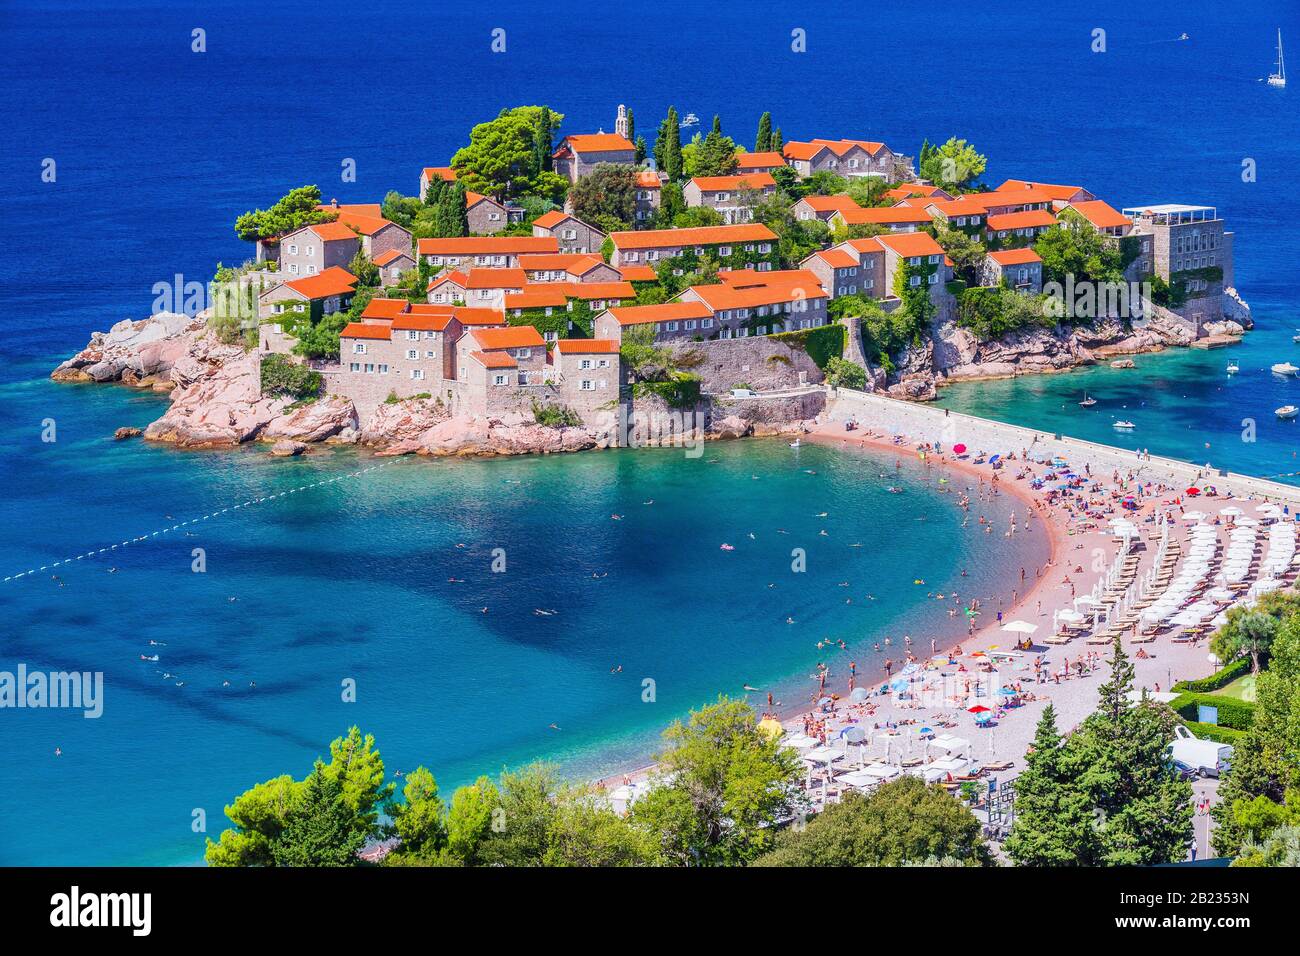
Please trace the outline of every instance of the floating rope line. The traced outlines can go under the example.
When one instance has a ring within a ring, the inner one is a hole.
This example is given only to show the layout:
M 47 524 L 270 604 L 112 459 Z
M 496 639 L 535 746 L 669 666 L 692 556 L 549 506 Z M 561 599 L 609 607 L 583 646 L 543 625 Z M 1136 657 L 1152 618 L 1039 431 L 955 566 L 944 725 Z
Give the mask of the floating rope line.
M 349 478 L 359 478 L 369 473 L 386 467 L 398 459 L 394 458 L 362 469 L 309 483 L 278 493 L 250 499 L 241 503 L 223 508 L 161 529 L 100 548 L 88 550 L 83 553 L 5 577 L 0 582 L 6 583 L 72 563 L 102 555 L 196 525 L 232 512 L 281 499 L 296 493 L 330 485 Z

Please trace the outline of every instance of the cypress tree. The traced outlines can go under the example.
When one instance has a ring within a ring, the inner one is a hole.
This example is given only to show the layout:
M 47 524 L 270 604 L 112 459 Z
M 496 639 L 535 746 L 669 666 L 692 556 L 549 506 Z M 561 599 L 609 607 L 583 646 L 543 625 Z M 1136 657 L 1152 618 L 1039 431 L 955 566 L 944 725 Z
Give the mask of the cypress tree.
M 318 760 L 311 775 L 306 780 L 301 801 L 289 814 L 285 827 L 272 846 L 272 855 L 276 866 L 317 867 L 342 867 L 360 865 L 357 855 L 364 843 L 363 829 L 357 825 L 356 814 L 345 802 L 340 783 L 325 773 L 323 763 Z
M 1063 743 L 1056 726 L 1054 708 L 1050 703 L 1044 710 L 1036 729 L 1032 752 L 1027 755 L 1025 771 L 1016 779 L 1015 819 L 1011 833 L 1003 848 L 1017 864 L 1024 866 L 1087 866 L 1096 864 L 1099 839 L 1087 796 L 1079 787 L 1077 759 Z
M 668 175 L 669 179 L 675 181 L 681 178 L 683 168 L 680 135 L 680 126 L 677 112 L 674 107 L 670 107 L 665 121 L 662 170 Z
M 449 226 L 453 231 L 448 235 L 455 236 L 467 236 L 469 232 L 466 189 L 462 182 L 457 181 L 452 189 L 448 203 L 449 208 L 448 217 Z
M 784 144 L 781 128 L 777 127 L 774 132 L 771 143 L 771 151 L 782 152 Z
M 760 118 L 755 144 L 755 152 L 766 152 L 771 150 L 772 138 L 771 112 L 764 112 Z
M 546 171 L 551 171 L 553 167 L 552 155 L 553 151 L 552 134 L 553 119 L 549 107 L 543 106 L 540 111 L 538 124 L 534 132 L 533 152 L 534 168 L 534 174 Z
M 644 163 L 647 155 L 647 145 L 644 137 L 638 136 L 634 142 L 636 152 L 635 155 L 635 161 L 638 166 Z
M 636 136 L 635 121 L 633 111 L 630 109 L 627 110 L 627 139 L 635 144 L 637 138 Z
M 719 115 L 715 114 L 713 119 L 712 130 L 715 134 L 722 135 L 722 129 Z
M 428 185 L 423 201 L 426 206 L 431 207 L 435 207 L 441 202 L 444 195 L 447 182 L 440 177 L 434 177 Z

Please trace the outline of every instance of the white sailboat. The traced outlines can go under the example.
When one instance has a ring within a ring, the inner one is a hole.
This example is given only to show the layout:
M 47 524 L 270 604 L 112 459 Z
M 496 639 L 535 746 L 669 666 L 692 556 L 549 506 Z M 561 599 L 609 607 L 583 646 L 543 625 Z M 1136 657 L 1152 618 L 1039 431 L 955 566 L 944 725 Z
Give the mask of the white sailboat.
M 1082 407 L 1088 408 L 1097 404 L 1097 400 L 1095 398 L 1091 398 L 1085 391 L 1084 399 L 1078 403 Z
M 1286 87 L 1286 80 L 1284 59 L 1281 35 L 1279 27 L 1277 41 L 1277 59 L 1275 71 L 1268 76 L 1267 83 L 1271 86 L 1282 88 Z

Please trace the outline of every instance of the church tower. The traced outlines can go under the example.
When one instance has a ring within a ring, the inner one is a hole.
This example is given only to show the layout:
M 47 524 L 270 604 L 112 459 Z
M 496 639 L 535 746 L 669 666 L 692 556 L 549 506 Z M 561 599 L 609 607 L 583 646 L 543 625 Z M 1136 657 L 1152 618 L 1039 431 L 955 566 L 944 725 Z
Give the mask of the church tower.
M 625 105 L 619 104 L 617 112 L 617 116 L 615 126 L 615 132 L 619 135 L 627 139 L 629 132 L 627 110 Z

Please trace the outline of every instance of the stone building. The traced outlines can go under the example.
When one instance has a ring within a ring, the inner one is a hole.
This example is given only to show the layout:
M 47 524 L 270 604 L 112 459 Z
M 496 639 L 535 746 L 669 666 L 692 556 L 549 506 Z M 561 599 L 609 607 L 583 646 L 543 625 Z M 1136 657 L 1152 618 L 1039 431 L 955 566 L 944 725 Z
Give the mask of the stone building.
M 1155 204 L 1124 208 L 1121 213 L 1133 223 L 1131 234 L 1150 241 L 1149 274 L 1153 273 L 1169 284 L 1173 300 L 1170 309 L 1193 323 L 1198 330 L 1204 322 L 1220 321 L 1223 317 L 1222 292 L 1235 283 L 1233 267 L 1233 233 L 1226 231 L 1224 220 L 1219 217 L 1216 207 L 1180 204 Z
M 533 223 L 533 236 L 538 237 L 550 237 L 556 239 L 560 253 L 570 253 L 599 254 L 605 238 L 605 233 L 572 215 L 560 210 L 553 210 L 538 217 Z
M 753 220 L 755 206 L 775 193 L 775 182 L 769 173 L 758 172 L 733 175 L 709 177 L 693 177 L 683 189 L 683 196 L 687 207 L 705 207 L 713 210 L 721 215 L 725 223 L 731 224 L 749 222 Z

